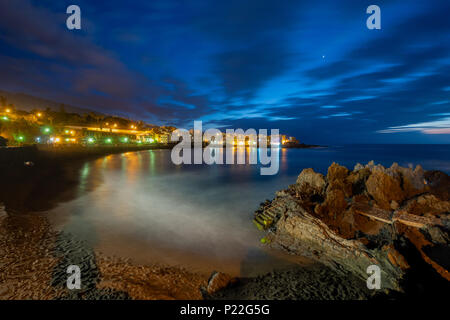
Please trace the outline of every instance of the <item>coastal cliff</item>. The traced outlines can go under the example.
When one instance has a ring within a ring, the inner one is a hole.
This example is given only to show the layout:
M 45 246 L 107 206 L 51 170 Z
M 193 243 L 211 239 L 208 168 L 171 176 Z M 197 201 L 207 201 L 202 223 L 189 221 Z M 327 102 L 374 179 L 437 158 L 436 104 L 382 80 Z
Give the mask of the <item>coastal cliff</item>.
M 309 169 L 303 170 L 298 177 L 296 183 L 276 193 L 275 198 L 262 204 L 255 214 L 254 222 L 258 228 L 267 232 L 262 242 L 272 247 L 281 249 L 295 255 L 306 256 L 333 270 L 338 274 L 355 276 L 365 282 L 368 277 L 367 266 L 376 265 L 380 267 L 382 287 L 386 292 L 400 292 L 415 290 L 425 282 L 429 285 L 436 284 L 447 286 L 450 282 L 449 268 L 450 186 L 450 177 L 443 172 L 435 171 L 424 171 L 419 165 L 415 169 L 401 167 L 394 163 L 389 169 L 371 162 L 365 166 L 358 164 L 353 171 L 334 163 L 329 168 L 326 176 Z

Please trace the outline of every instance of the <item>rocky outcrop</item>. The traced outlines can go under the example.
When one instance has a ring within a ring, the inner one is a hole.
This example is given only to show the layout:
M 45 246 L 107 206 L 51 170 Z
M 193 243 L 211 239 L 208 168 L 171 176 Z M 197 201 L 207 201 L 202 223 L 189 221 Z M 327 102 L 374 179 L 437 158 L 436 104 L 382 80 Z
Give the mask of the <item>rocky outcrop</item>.
M 323 264 L 341 273 L 350 273 L 364 280 L 368 278 L 367 267 L 374 264 L 380 267 L 382 274 L 382 287 L 402 291 L 402 280 L 418 262 L 410 258 L 412 250 L 416 250 L 424 262 L 445 279 L 450 280 L 448 269 L 449 240 L 450 202 L 448 196 L 450 182 L 446 173 L 426 172 L 419 166 L 414 169 L 401 167 L 394 163 L 389 169 L 370 161 L 366 166 L 357 164 L 352 172 L 334 162 L 329 168 L 326 176 L 309 169 L 302 170 L 295 184 L 284 190 L 277 192 L 275 199 L 262 205 L 255 215 L 255 223 L 262 229 L 268 231 L 263 242 L 293 254 L 306 256 Z
M 206 287 L 201 287 L 200 290 L 204 299 L 210 299 L 216 294 L 228 288 L 235 286 L 239 281 L 239 279 L 231 276 L 227 274 L 221 272 L 213 271 L 208 280 Z
M 313 169 L 309 168 L 302 171 L 297 180 L 296 186 L 299 187 L 295 190 L 300 194 L 311 195 L 322 195 L 324 191 L 326 184 L 324 176 L 322 174 L 313 172 Z

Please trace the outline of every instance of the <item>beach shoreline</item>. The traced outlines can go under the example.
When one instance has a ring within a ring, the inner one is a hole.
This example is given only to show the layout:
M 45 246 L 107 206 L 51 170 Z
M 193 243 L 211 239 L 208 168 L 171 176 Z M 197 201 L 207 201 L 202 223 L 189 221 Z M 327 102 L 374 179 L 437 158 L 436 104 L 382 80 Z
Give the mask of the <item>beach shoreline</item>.
M 208 275 L 192 272 L 179 267 L 171 267 L 157 264 L 149 265 L 136 265 L 131 260 L 106 255 L 93 249 L 85 242 L 68 233 L 54 231 L 44 216 L 39 214 L 7 214 L 3 211 L 0 215 L 0 299 L 86 299 L 90 300 L 107 299 L 167 300 L 178 299 L 198 300 L 202 298 L 200 287 L 205 286 Z M 68 290 L 67 285 L 68 276 L 67 269 L 70 264 L 79 266 L 81 273 L 81 290 Z

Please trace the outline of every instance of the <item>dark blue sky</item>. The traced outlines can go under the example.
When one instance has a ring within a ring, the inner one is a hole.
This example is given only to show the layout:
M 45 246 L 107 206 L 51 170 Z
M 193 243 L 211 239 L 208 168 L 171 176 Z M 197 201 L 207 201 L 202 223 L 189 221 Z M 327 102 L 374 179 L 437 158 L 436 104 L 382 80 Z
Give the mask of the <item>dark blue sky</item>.
M 208 126 L 238 128 L 277 128 L 307 143 L 450 143 L 450 1 L 386 1 L 214 0 L 197 1 L 145 0 L 113 0 L 103 1 L 81 0 L 0 0 L 0 89 L 17 91 L 114 114 L 120 114 L 158 124 L 166 123 L 189 128 L 194 120 L 203 120 Z M 80 5 L 82 14 L 82 31 L 69 31 L 66 27 L 66 7 L 71 4 Z M 381 30 L 367 30 L 365 9 L 373 3 L 381 8 Z

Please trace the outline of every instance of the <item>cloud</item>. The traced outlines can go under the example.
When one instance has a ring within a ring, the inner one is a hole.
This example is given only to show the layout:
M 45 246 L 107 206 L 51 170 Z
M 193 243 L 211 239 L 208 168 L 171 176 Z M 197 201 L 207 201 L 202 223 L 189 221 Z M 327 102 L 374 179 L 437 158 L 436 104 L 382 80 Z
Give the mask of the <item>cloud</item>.
M 246 1 L 232 0 L 211 3 L 200 9 L 194 23 L 195 27 L 204 34 L 221 49 L 220 52 L 210 55 L 212 73 L 218 80 L 223 89 L 224 93 L 227 97 L 242 97 L 248 99 L 255 96 L 259 90 L 269 81 L 283 74 L 288 69 L 291 56 L 286 36 L 298 21 L 302 3 L 292 0 L 283 1 L 269 0 L 264 1 L 254 0 Z
M 368 100 L 377 98 L 377 96 L 372 96 L 368 95 L 366 96 L 357 96 L 346 98 L 339 101 L 343 102 L 360 101 L 364 100 Z
M 117 0 L 105 2 L 79 1 L 83 14 L 83 29 L 79 32 L 69 32 L 65 27 L 65 1 L 14 0 L 0 2 L 0 88 L 12 91 L 20 91 L 108 113 L 121 114 L 159 124 L 166 123 L 184 126 L 199 118 L 214 124 L 249 126 L 280 126 L 293 135 L 308 138 L 317 143 L 378 141 L 391 143 L 392 137 L 379 132 L 403 132 L 402 139 L 409 141 L 425 136 L 443 141 L 448 127 L 435 127 L 434 119 L 440 121 L 448 117 L 450 70 L 450 26 L 448 22 L 449 2 L 436 0 L 422 3 L 404 3 L 396 0 L 382 5 L 383 29 L 375 32 L 365 28 L 365 7 L 350 1 L 325 1 L 319 5 L 315 2 L 256 0 L 243 1 L 237 0 L 213 2 L 203 1 L 178 2 L 161 0 L 124 2 Z M 413 127 L 407 124 L 433 124 Z
M 408 132 L 419 131 L 426 134 L 450 134 L 450 117 L 446 117 L 439 120 L 410 124 L 401 126 L 391 127 L 387 129 L 378 131 L 380 133 L 391 133 Z
M 324 105 L 326 106 L 322 106 L 319 108 L 326 109 L 332 109 L 341 108 L 341 106 L 329 105 Z
M 253 45 L 249 47 L 221 53 L 214 57 L 215 63 L 213 69 L 214 73 L 221 79 L 226 94 L 231 97 L 241 96 L 246 97 L 250 97 L 256 94 L 257 90 L 265 84 L 269 80 L 281 74 L 287 67 L 286 57 L 283 48 L 277 43 L 268 42 Z

